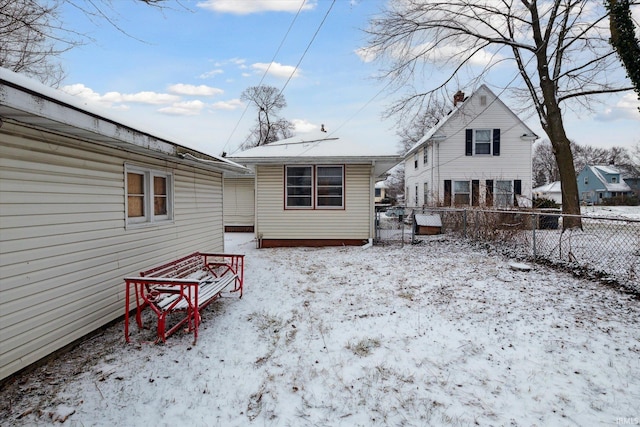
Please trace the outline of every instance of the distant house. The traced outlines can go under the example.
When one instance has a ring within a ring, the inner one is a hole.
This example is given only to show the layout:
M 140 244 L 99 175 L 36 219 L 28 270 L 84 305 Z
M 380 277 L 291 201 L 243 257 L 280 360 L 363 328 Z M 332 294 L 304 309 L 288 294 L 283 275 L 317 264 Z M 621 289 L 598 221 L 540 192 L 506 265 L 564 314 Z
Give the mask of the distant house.
M 556 181 L 533 189 L 533 198 L 540 198 L 547 199 L 555 201 L 560 206 L 562 202 L 561 181 Z
M 125 308 L 124 276 L 135 274 L 153 265 L 196 251 L 223 251 L 223 173 L 244 173 L 244 168 L 225 159 L 207 155 L 117 121 L 71 96 L 4 69 L 0 69 L 0 215 L 0 379 L 5 378 L 123 315 Z
M 385 181 L 378 181 L 375 185 L 374 193 L 374 197 L 376 205 L 387 204 L 389 204 L 384 201 L 387 199 L 387 191 L 389 188 Z
M 604 199 L 626 196 L 631 196 L 633 193 L 631 188 L 621 178 L 621 174 L 619 170 L 612 166 L 592 166 L 586 165 L 577 176 L 578 190 L 580 197 L 581 203 L 588 204 L 601 204 Z
M 255 220 L 255 193 L 254 191 L 255 183 L 253 174 L 226 174 L 224 180 L 224 222 L 225 232 L 253 232 Z
M 252 169 L 255 181 L 255 206 L 254 231 L 259 247 L 296 246 L 360 245 L 374 238 L 374 184 L 384 173 L 401 161 L 401 156 L 384 151 L 374 151 L 370 147 L 358 145 L 323 132 L 300 136 L 249 149 L 229 158 Z
M 522 204 L 526 200 L 530 205 L 532 186 L 532 143 L 538 137 L 490 90 L 484 84 L 467 99 L 460 91 L 454 98 L 454 109 L 405 154 L 404 160 L 406 205 L 410 207 L 433 206 L 484 206 L 509 207 Z

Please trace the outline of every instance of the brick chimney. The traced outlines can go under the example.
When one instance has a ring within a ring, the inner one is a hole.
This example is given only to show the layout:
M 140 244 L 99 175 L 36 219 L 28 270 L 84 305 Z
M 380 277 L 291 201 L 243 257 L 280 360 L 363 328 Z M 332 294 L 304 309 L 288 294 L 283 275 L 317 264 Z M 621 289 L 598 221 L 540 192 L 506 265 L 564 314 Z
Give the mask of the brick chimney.
M 454 95 L 453 99 L 454 107 L 457 106 L 458 103 L 460 103 L 464 102 L 465 96 L 464 92 L 458 90 Z

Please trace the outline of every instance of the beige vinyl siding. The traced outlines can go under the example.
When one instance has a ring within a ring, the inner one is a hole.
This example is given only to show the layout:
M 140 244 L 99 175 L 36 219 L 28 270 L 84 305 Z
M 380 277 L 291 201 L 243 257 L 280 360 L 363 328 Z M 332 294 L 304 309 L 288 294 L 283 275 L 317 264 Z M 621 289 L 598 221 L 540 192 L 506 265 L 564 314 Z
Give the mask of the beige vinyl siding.
M 28 129 L 5 123 L 0 134 L 0 343 L 0 380 L 124 314 L 125 288 L 123 278 L 159 263 L 198 250 L 223 251 L 222 204 L 222 179 L 220 174 L 174 164 Z M 124 163 L 171 172 L 174 182 L 174 222 L 138 227 L 125 227 Z
M 255 205 L 254 182 L 254 178 L 224 178 L 224 222 L 225 226 L 254 226 L 254 221 Z
M 371 176 L 371 165 L 345 165 L 345 209 L 284 209 L 284 165 L 277 166 L 260 166 L 256 167 L 257 191 L 257 207 L 256 234 L 264 239 L 366 239 L 370 238 L 371 205 L 372 201 Z

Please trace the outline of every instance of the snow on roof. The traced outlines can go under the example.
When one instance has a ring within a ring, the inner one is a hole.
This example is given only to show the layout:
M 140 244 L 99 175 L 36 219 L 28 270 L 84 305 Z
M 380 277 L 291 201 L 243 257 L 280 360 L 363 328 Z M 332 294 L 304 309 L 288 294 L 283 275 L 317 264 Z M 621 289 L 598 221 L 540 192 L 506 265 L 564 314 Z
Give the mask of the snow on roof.
M 560 181 L 557 181 L 537 187 L 532 190 L 534 192 L 554 193 L 553 192 L 561 193 L 561 183 Z
M 387 181 L 378 181 L 377 183 L 376 181 L 375 188 L 378 189 L 388 189 L 389 187 L 386 182 Z
M 416 224 L 420 226 L 441 227 L 442 225 L 441 218 L 439 214 L 415 214 L 414 216 Z
M 595 165 L 592 167 L 599 171 L 608 174 L 618 174 L 620 173 L 618 169 L 612 166 L 606 165 L 608 166 L 602 165 Z
M 249 149 L 229 156 L 230 158 L 245 159 L 298 158 L 363 158 L 389 157 L 402 158 L 391 149 L 393 148 L 368 146 L 352 141 L 348 141 L 324 132 L 311 132 Z
M 392 148 L 367 146 L 354 141 L 343 140 L 337 136 L 323 132 L 312 132 L 249 149 L 228 157 L 241 164 L 280 164 L 285 163 L 294 164 L 332 162 L 348 164 L 359 164 L 366 163 L 374 165 L 376 178 L 396 165 L 402 160 L 402 156 L 393 152 Z
M 617 175 L 619 179 L 620 172 L 615 168 L 611 166 L 587 166 L 601 183 L 604 185 L 606 191 L 613 192 L 628 192 L 632 189 L 622 180 L 619 182 L 613 183 L 609 182 L 603 174 L 613 175 Z

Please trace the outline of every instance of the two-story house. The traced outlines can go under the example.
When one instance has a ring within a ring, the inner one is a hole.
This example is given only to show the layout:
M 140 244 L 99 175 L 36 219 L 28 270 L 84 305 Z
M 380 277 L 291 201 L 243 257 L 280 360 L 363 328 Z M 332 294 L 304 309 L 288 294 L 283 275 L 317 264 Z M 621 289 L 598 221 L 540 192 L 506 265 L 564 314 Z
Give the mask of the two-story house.
M 486 85 L 482 86 L 466 99 L 461 91 L 454 96 L 454 108 L 443 118 L 417 143 L 404 156 L 406 205 L 410 207 L 433 206 L 484 206 L 507 207 L 521 205 L 531 200 L 532 182 L 532 143 L 539 137 L 505 105 Z
M 604 199 L 628 196 L 633 196 L 633 191 L 621 178 L 621 173 L 614 166 L 591 166 L 587 165 L 579 173 L 577 179 L 578 189 L 580 196 L 581 203 L 588 204 L 601 204 Z

